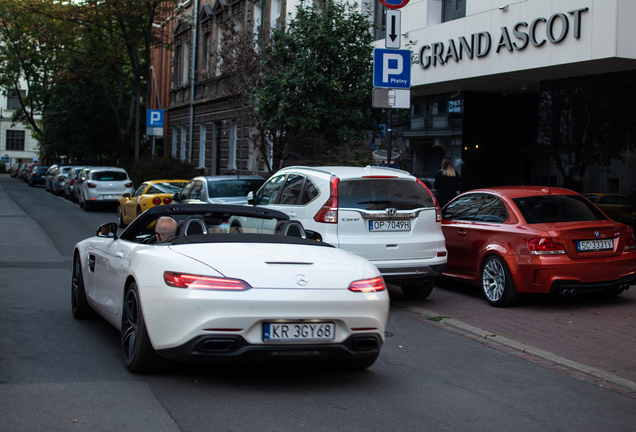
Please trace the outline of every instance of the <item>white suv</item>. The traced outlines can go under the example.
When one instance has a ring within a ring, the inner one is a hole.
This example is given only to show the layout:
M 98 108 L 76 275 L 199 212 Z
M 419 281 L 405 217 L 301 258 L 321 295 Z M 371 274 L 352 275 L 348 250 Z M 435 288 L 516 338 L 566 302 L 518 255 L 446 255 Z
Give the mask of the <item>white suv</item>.
M 98 204 L 112 204 L 117 203 L 120 197 L 125 193 L 134 193 L 133 182 L 129 177 L 125 169 L 116 167 L 93 167 L 86 173 L 86 178 L 81 184 L 79 189 L 78 198 L 79 205 L 88 211 Z
M 248 194 L 248 203 L 283 211 L 292 219 L 300 221 L 306 229 L 319 233 L 324 241 L 370 260 L 380 271 L 387 282 L 401 286 L 403 293 L 410 298 L 425 298 L 432 292 L 435 276 L 440 275 L 446 266 L 447 254 L 441 226 L 441 211 L 432 193 L 421 181 L 406 171 L 377 167 L 306 167 L 296 166 L 282 169 L 275 174 L 256 192 Z

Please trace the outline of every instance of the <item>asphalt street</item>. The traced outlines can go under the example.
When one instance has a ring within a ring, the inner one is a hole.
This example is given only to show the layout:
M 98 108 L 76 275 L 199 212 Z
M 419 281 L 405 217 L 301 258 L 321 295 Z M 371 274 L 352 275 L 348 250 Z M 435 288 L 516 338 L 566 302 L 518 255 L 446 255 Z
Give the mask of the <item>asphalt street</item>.
M 636 420 L 636 401 L 629 361 L 634 349 L 634 289 L 614 299 L 584 298 L 556 299 L 533 296 L 517 308 L 499 309 L 490 307 L 476 288 L 441 281 L 427 300 L 406 301 L 396 287 L 391 287 L 392 307 L 387 328 L 389 335 L 377 362 L 367 371 L 353 373 L 335 372 L 323 366 L 292 365 L 214 368 L 184 365 L 172 374 L 141 376 L 128 373 L 122 363 L 118 332 L 103 320 L 75 321 L 70 312 L 71 252 L 75 241 L 94 234 L 97 224 L 115 220 L 114 211 L 83 212 L 78 206 L 0 174 L 0 375 L 0 431 L 79 430 L 98 431 L 317 430 L 384 431 L 388 430 L 595 431 L 607 428 L 617 431 L 632 431 Z

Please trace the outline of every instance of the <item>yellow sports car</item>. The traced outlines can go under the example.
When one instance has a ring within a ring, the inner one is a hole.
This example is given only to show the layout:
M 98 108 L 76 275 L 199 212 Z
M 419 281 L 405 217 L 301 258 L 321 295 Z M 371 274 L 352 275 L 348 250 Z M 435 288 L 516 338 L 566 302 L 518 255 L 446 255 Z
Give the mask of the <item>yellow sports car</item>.
M 132 196 L 126 192 L 118 201 L 117 208 L 117 220 L 119 227 L 124 228 L 134 220 L 139 215 L 153 206 L 171 203 L 174 192 L 180 192 L 189 180 L 154 180 L 144 182 L 137 188 Z
M 588 193 L 583 195 L 587 198 L 603 211 L 607 216 L 613 220 L 629 225 L 633 227 L 636 221 L 636 212 L 628 197 L 624 195 L 609 193 Z

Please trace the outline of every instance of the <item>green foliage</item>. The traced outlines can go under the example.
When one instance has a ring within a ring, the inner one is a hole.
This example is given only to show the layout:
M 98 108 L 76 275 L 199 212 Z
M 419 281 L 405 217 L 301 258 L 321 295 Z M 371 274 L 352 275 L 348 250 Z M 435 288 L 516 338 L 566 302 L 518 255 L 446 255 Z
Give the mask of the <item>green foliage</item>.
M 370 115 L 372 98 L 372 70 L 373 36 L 368 30 L 369 22 L 366 16 L 357 11 L 355 5 L 342 2 L 322 2 L 313 4 L 301 3 L 296 16 L 286 29 L 273 31 L 273 44 L 263 51 L 263 85 L 254 91 L 253 100 L 259 114 L 265 119 L 280 153 L 280 147 L 293 143 L 296 149 L 300 144 L 305 149 L 313 150 L 307 157 L 311 158 L 361 142 L 374 127 L 374 123 Z
M 136 162 L 124 167 L 136 186 L 146 181 L 164 179 L 183 179 L 188 180 L 192 178 L 203 174 L 202 171 L 186 161 L 182 161 L 178 159 L 169 156 L 164 158 L 142 157 Z
M 105 97 L 100 77 L 101 73 L 90 71 L 81 72 L 85 64 L 78 57 L 72 60 L 65 80 L 60 80 L 50 89 L 51 101 L 42 123 L 42 129 L 47 139 L 42 146 L 44 151 L 45 159 L 57 161 L 63 155 L 73 159 L 117 159 L 118 153 L 118 144 L 117 123 L 110 107 Z

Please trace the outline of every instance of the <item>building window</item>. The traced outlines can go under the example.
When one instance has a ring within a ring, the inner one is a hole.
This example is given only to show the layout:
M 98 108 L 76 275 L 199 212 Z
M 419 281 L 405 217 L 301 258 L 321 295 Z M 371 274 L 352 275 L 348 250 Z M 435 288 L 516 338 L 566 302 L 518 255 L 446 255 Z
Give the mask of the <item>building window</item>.
M 173 128 L 172 137 L 172 157 L 175 158 L 177 157 L 178 136 L 178 128 L 174 127 L 176 128 Z
M 228 164 L 227 168 L 230 170 L 236 170 L 236 165 L 237 143 L 237 127 L 238 126 L 234 125 L 230 127 L 229 135 L 228 154 Z
M 373 20 L 374 28 L 375 40 L 380 40 L 386 38 L 386 18 L 385 9 L 383 5 L 379 0 L 374 0 L 374 9 Z
M 8 151 L 12 150 L 15 151 L 25 151 L 25 131 L 7 130 L 6 141 L 6 150 Z
M 443 12 L 442 14 L 443 18 L 443 22 L 446 22 L 466 17 L 466 0 L 443 0 Z
M 200 169 L 205 168 L 205 164 L 206 142 L 206 124 L 204 123 L 200 125 L 199 146 L 199 163 L 198 168 Z
M 9 90 L 7 93 L 7 105 L 6 109 L 9 110 L 16 110 L 20 108 L 20 100 L 18 96 L 18 93 L 14 90 Z M 26 90 L 19 90 L 21 96 L 23 99 L 26 95 Z
M 181 129 L 181 139 L 180 154 L 180 158 L 182 161 L 186 159 L 186 147 L 187 135 L 186 126 L 182 126 Z
M 271 28 L 274 28 L 280 30 L 281 26 L 281 18 L 280 20 L 281 12 L 281 0 L 272 0 L 270 8 L 270 24 Z

